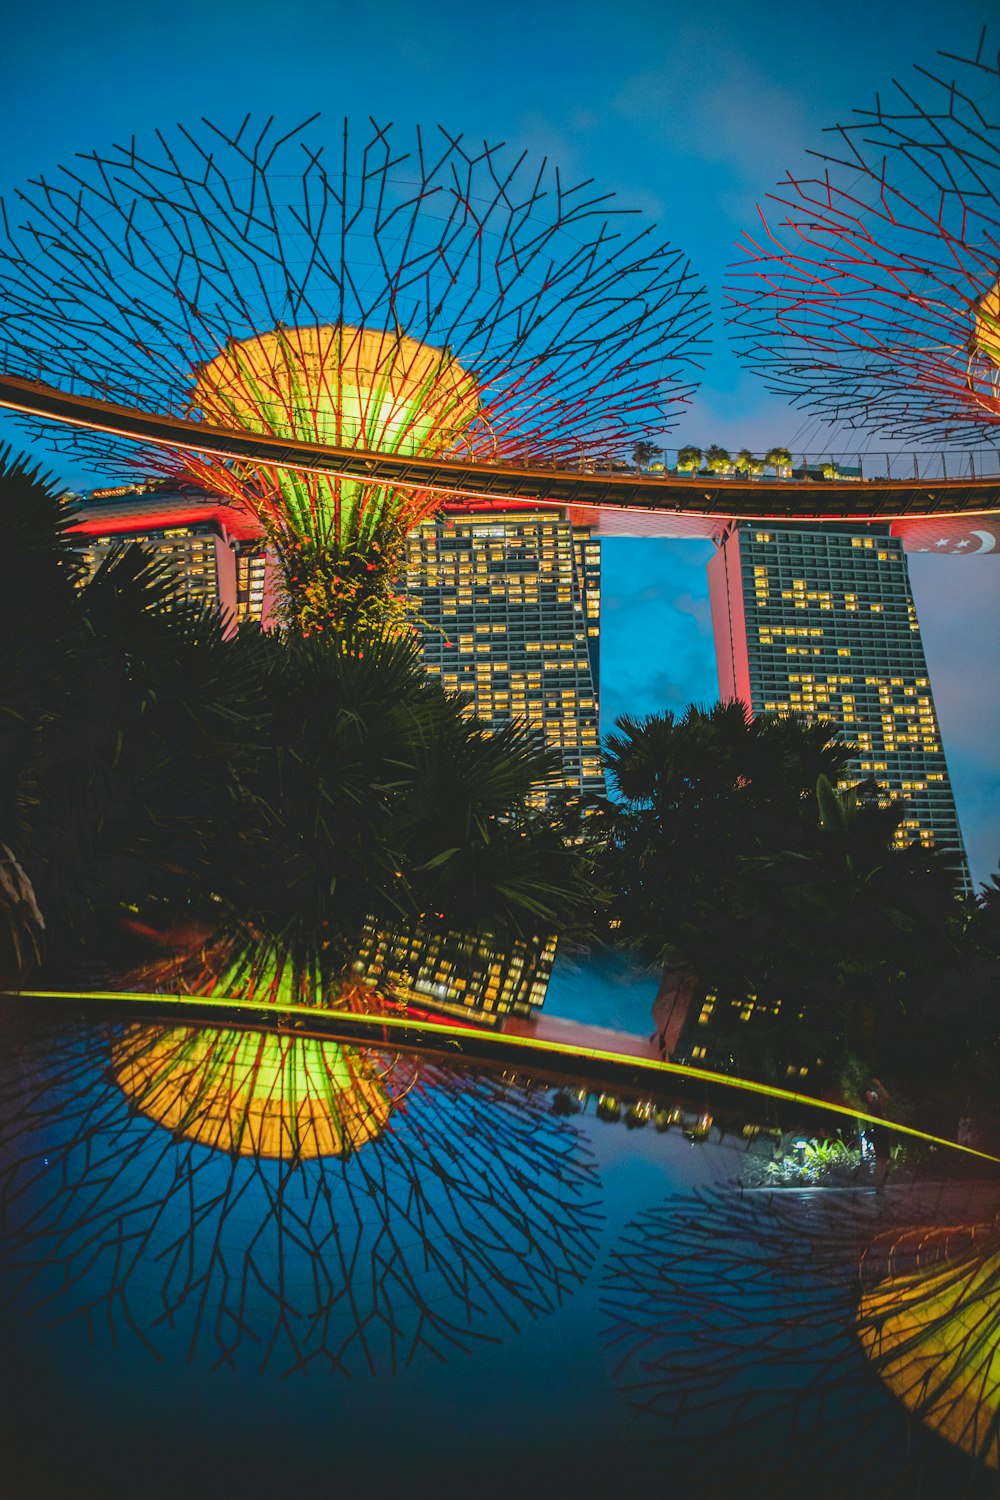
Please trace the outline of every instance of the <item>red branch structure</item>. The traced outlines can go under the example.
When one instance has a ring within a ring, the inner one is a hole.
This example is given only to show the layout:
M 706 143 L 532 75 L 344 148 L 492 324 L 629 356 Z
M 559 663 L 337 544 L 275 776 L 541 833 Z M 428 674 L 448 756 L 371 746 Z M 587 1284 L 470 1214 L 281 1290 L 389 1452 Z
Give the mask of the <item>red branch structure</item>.
M 955 67 L 953 77 L 918 68 L 914 87 L 898 82 L 854 123 L 834 127 L 835 147 L 815 153 L 823 171 L 813 178 L 788 177 L 770 197 L 780 213 L 771 223 L 761 210 L 762 231 L 745 236 L 728 295 L 736 310 L 730 320 L 738 349 L 773 391 L 832 421 L 879 430 L 906 441 L 931 440 L 937 445 L 981 442 L 1000 430 L 1000 58 L 987 55 L 985 27 L 975 58 L 943 57 Z

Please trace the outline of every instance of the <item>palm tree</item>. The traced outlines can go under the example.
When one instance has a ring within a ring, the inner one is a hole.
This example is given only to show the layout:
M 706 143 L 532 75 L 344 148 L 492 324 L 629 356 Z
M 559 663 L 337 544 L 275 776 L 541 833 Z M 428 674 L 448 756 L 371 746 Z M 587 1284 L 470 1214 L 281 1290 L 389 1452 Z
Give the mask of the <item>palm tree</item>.
M 881 798 L 874 787 L 864 783 L 837 792 L 826 775 L 818 777 L 816 791 L 816 816 L 809 838 L 788 849 L 748 861 L 744 910 L 774 949 L 770 982 L 806 1000 L 815 1021 L 827 1031 L 827 1052 L 864 1057 L 866 1071 L 912 1073 L 909 1033 L 919 990 L 958 962 L 961 945 L 961 914 L 952 876 L 942 858 L 917 846 L 899 847 L 894 838 L 907 812 L 906 803 Z
M 6 448 L 0 449 L 0 490 L 7 559 L 4 586 L 0 593 L 0 637 L 5 643 L 0 655 L 0 918 L 0 977 L 39 958 L 45 924 L 30 873 L 24 868 L 31 841 L 32 811 L 39 797 L 37 764 L 40 733 L 57 712 L 72 682 L 71 648 L 76 623 L 74 585 L 79 566 L 65 540 L 66 521 L 61 517 L 55 482 Z
M 732 466 L 732 461 L 729 452 L 720 446 L 714 444 L 709 447 L 705 455 L 706 465 L 711 473 L 728 473 Z
M 786 477 L 791 470 L 792 460 L 790 450 L 785 447 L 772 447 L 766 454 L 764 460 L 765 465 L 773 468 L 778 477 Z
M 734 467 L 737 472 L 745 474 L 748 478 L 756 477 L 763 472 L 764 464 L 747 449 L 741 449 L 736 456 Z
M 414 639 L 397 635 L 296 637 L 260 640 L 264 718 L 260 751 L 245 770 L 241 836 L 231 850 L 217 850 L 209 899 L 198 907 L 189 945 L 147 970 L 147 977 L 204 992 L 246 993 L 307 1003 L 341 1002 L 364 931 L 372 920 L 382 929 L 426 925 L 511 940 L 561 928 L 594 904 L 585 847 L 568 839 L 569 821 L 529 809 L 531 791 L 554 772 L 553 756 L 516 726 L 492 734 L 423 671 Z
M 633 458 L 637 471 L 651 464 L 663 452 L 660 447 L 646 440 L 641 440 L 633 446 Z
M 224 642 L 221 621 L 177 596 L 171 574 L 137 547 L 115 550 L 87 586 L 67 529 L 73 516 L 59 504 L 55 483 L 6 454 L 0 456 L 0 511 L 8 540 L 9 585 L 0 602 L 0 628 L 16 648 L 5 651 L 0 672 L 0 841 L 6 846 L 6 886 L 17 889 L 23 941 L 11 928 L 18 968 L 40 955 L 42 930 L 50 963 L 59 963 L 89 947 L 104 953 L 117 935 L 121 908 L 138 900 L 186 900 L 192 883 L 208 878 L 216 826 L 230 817 L 243 747 L 253 729 L 254 664 L 246 652 Z M 25 946 L 22 919 L 31 911 L 36 940 Z
M 677 462 L 677 468 L 679 472 L 695 472 L 700 468 L 703 456 L 701 448 L 691 446 L 685 446 L 678 451 Z
M 736 984 L 749 980 L 757 953 L 752 921 L 740 913 L 746 859 L 799 846 L 814 817 L 814 788 L 819 774 L 839 775 L 851 749 L 835 740 L 835 725 L 773 715 L 752 717 L 741 703 L 721 703 L 708 710 L 692 705 L 680 719 L 667 712 L 639 722 L 624 717 L 606 741 L 606 765 L 625 805 L 606 811 L 605 882 L 618 893 L 613 909 L 620 937 L 667 967 L 689 970 Z
M 19 646 L 0 655 L 0 962 L 17 971 L 36 960 L 44 937 L 49 967 L 122 961 L 123 923 L 146 957 L 153 943 L 159 967 L 198 974 L 198 987 L 245 982 L 310 998 L 325 995 L 349 966 L 366 920 L 410 924 L 423 918 L 516 936 L 557 928 L 594 903 L 586 853 L 575 817 L 533 813 L 528 804 L 536 783 L 553 774 L 553 757 L 515 728 L 492 736 L 422 671 L 412 635 L 264 635 L 253 627 L 226 641 L 220 619 L 185 602 L 168 571 L 135 546 L 114 551 L 86 587 L 54 485 L 18 462 L 0 459 L 0 516 L 5 524 L 11 585 L 0 599 L 0 629 Z
M 893 847 L 906 804 L 880 801 L 874 786 L 835 792 L 853 747 L 830 740 L 834 726 L 766 715 L 751 721 L 740 704 L 726 704 L 711 710 L 689 709 L 681 720 L 665 714 L 638 724 L 623 719 L 607 743 L 607 761 L 626 804 L 607 815 L 606 879 L 620 893 L 613 908 L 619 937 L 661 963 L 669 975 L 694 975 L 705 989 L 733 999 L 750 994 L 768 1006 L 767 1026 L 734 1027 L 723 1035 L 738 1067 L 765 1075 L 786 1062 L 789 1044 L 832 1067 L 851 1054 L 890 1079 L 927 1069 L 912 1038 L 912 1016 L 927 1009 L 928 981 L 954 970 L 961 944 L 951 873 L 924 849 Z

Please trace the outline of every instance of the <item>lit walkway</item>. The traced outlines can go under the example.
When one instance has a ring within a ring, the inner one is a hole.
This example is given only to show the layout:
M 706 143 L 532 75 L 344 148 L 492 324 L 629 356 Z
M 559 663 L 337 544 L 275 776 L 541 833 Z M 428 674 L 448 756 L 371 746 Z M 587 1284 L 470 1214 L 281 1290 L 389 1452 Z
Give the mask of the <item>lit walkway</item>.
M 949 521 L 969 531 L 971 516 L 985 519 L 980 550 L 995 550 L 999 536 L 988 518 L 1000 516 L 1000 476 L 955 479 L 791 480 L 749 480 L 738 477 L 610 474 L 453 459 L 428 460 L 351 448 L 338 448 L 223 429 L 189 419 L 159 415 L 72 393 L 10 375 L 0 375 L 0 407 L 35 417 L 156 446 L 274 464 L 301 471 L 430 490 L 446 499 L 492 508 L 519 504 L 568 507 L 574 520 L 591 524 L 599 534 L 683 536 L 711 535 L 728 518 L 817 522 L 844 519 L 855 521 L 894 521 L 894 530 L 933 517 L 939 529 Z

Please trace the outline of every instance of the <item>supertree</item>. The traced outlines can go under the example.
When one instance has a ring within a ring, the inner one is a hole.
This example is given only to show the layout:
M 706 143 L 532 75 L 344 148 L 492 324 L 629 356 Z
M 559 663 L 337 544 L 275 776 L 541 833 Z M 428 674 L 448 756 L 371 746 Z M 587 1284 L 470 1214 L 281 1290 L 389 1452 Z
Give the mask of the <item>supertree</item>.
M 686 397 L 708 318 L 702 292 L 685 257 L 585 182 L 569 187 L 550 165 L 504 145 L 476 144 L 442 130 L 408 136 L 375 124 L 359 139 L 339 131 L 331 153 L 313 119 L 286 130 L 247 117 L 234 133 L 211 124 L 80 156 L 73 165 L 31 183 L 4 210 L 0 287 L 7 369 L 77 392 L 251 432 L 423 457 L 452 454 L 569 464 L 631 455 L 636 442 L 666 429 Z M 406 532 L 438 505 L 434 493 L 349 479 L 309 476 L 277 466 L 147 451 L 91 435 L 68 440 L 71 448 L 112 476 L 162 472 L 208 487 L 257 512 L 280 560 L 287 617 L 308 630 L 349 619 L 399 618 L 394 584 Z
M 594 1262 L 604 1225 L 597 1169 L 580 1130 L 550 1112 L 547 1093 L 387 1047 L 268 1032 L 145 1024 L 59 1027 L 33 1021 L 0 1065 L 0 1295 L 52 1321 L 75 1320 L 145 1345 L 156 1357 L 176 1356 L 234 1368 L 382 1375 L 422 1359 L 441 1359 L 516 1332 L 521 1322 L 556 1310 L 584 1282 Z
M 995 1219 L 989 1223 L 920 1227 L 886 1238 L 887 1255 L 878 1275 L 863 1276 L 856 1330 L 861 1345 L 883 1382 L 924 1423 L 995 1472 L 1000 1466 L 1000 1226 Z
M 728 295 L 737 308 L 730 320 L 738 349 L 773 390 L 827 419 L 913 441 L 965 444 L 996 440 L 1000 418 L 1000 59 L 987 55 L 985 27 L 974 58 L 943 54 L 949 70 L 936 73 L 918 66 L 914 85 L 897 82 L 854 122 L 832 128 L 834 145 L 814 153 L 821 168 L 815 177 L 787 176 L 771 196 L 778 215 L 762 214 L 763 233 L 745 236 Z
M 636 1217 L 611 1251 L 601 1295 L 617 1380 L 653 1440 L 670 1441 L 673 1459 L 695 1458 L 707 1482 L 738 1466 L 745 1485 L 766 1475 L 767 1494 L 798 1495 L 819 1477 L 825 1493 L 846 1493 L 863 1473 L 863 1492 L 912 1493 L 946 1483 L 970 1494 L 993 1493 L 1000 1446 L 1000 1387 L 995 1370 L 1000 1304 L 997 1293 L 1000 1240 L 995 1183 L 929 1182 L 893 1186 L 883 1198 L 866 1191 L 715 1188 L 675 1198 Z M 923 1427 L 945 1438 L 955 1450 L 951 1458 L 928 1439 Z M 724 1425 L 730 1443 L 721 1451 L 716 1436 Z

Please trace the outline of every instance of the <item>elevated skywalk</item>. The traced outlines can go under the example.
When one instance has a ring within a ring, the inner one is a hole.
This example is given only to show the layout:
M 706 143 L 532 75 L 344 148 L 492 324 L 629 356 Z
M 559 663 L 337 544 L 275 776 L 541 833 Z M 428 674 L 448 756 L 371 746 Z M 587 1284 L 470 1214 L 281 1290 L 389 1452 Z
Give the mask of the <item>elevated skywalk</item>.
M 333 447 L 227 429 L 180 417 L 160 415 L 73 393 L 11 375 L 0 378 L 0 408 L 147 445 L 279 465 L 287 469 L 437 492 L 444 502 L 472 511 L 523 506 L 565 508 L 573 520 L 591 525 L 597 534 L 675 537 L 714 536 L 730 519 L 809 522 L 890 522 L 909 550 L 1000 551 L 1000 474 L 954 478 L 781 478 L 658 475 L 527 466 L 466 458 L 430 459 L 352 448 Z

